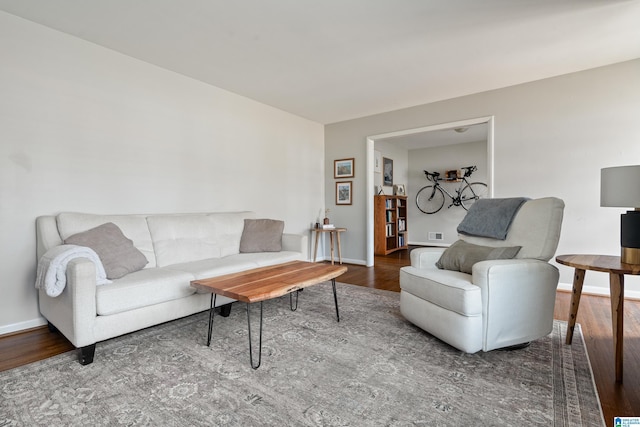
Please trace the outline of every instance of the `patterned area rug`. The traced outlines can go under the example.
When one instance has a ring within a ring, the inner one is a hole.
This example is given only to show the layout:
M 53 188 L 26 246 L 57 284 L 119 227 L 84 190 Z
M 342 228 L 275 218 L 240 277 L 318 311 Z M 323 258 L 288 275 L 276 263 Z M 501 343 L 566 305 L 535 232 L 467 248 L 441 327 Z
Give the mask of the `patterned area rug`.
M 404 320 L 399 311 L 399 294 L 338 283 L 341 322 L 336 322 L 332 290 L 329 283 L 305 289 L 300 295 L 298 311 L 290 312 L 288 296 L 264 303 L 263 365 L 255 371 L 249 365 L 245 304 L 235 303 L 230 318 L 215 316 L 212 346 L 206 347 L 207 313 L 202 313 L 97 344 L 95 363 L 81 367 L 73 351 L 43 361 L 0 373 L 0 426 L 112 426 L 116 425 L 145 426 L 283 426 L 458 426 L 462 425 L 491 426 L 603 426 L 603 418 L 581 332 L 577 326 L 572 346 L 563 345 L 566 323 L 555 321 L 553 333 L 521 350 L 466 354 L 452 348 Z M 258 306 L 252 306 L 252 333 L 258 333 Z

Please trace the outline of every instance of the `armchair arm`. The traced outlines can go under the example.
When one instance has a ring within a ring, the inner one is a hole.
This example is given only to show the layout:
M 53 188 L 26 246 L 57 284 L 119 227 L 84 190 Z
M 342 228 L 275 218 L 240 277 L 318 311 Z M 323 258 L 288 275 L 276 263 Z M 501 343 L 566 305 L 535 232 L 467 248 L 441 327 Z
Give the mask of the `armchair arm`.
M 64 291 L 57 297 L 49 297 L 44 290 L 39 290 L 39 305 L 42 315 L 50 322 L 76 347 L 82 347 L 96 343 L 93 330 L 96 316 L 96 277 L 95 264 L 87 258 L 78 258 L 69 262 L 66 272 L 67 282 Z
M 433 267 L 440 257 L 446 248 L 432 247 L 426 248 L 418 248 L 414 249 L 410 252 L 411 266 L 418 268 L 424 268 Z
M 515 259 L 511 260 L 495 260 L 478 262 L 472 268 L 472 282 L 481 288 L 484 330 L 483 347 L 484 351 L 529 341 L 547 335 L 552 329 L 556 290 L 559 278 L 559 273 L 556 267 L 546 262 L 533 259 Z

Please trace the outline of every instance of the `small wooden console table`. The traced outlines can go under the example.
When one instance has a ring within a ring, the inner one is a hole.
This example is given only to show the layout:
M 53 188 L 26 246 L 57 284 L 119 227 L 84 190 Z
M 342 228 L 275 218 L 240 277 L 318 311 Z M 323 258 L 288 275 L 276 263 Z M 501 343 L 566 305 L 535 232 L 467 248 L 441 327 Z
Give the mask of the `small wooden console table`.
M 623 339 L 624 295 L 624 275 L 640 275 L 640 265 L 621 263 L 619 256 L 594 255 L 561 255 L 555 259 L 560 264 L 575 268 L 573 284 L 573 292 L 571 302 L 570 315 L 567 332 L 566 343 L 571 344 L 586 270 L 609 273 L 610 285 L 613 337 L 615 360 L 615 374 L 617 382 L 622 382 L 623 376 Z
M 340 233 L 346 231 L 346 228 L 313 228 L 310 230 L 315 231 L 315 243 L 314 256 L 313 261 L 316 262 L 317 251 L 319 238 L 322 233 L 329 233 L 330 238 L 331 264 L 334 264 L 334 234 L 336 237 L 339 263 L 342 264 L 341 252 Z

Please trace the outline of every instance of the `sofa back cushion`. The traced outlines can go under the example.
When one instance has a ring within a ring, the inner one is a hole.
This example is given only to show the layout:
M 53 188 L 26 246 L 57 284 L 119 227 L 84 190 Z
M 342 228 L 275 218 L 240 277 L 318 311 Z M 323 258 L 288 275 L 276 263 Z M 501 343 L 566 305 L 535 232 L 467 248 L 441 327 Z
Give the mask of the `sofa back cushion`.
M 460 234 L 459 238 L 467 242 L 478 245 L 495 247 L 500 246 L 522 246 L 515 258 L 522 259 L 536 259 L 544 261 L 548 261 L 554 256 L 560 237 L 564 206 L 564 202 L 560 199 L 553 197 L 549 197 L 529 200 L 522 205 L 512 222 L 505 240 L 499 240 L 488 238 L 471 236 Z
M 211 258 L 218 258 L 239 253 L 239 247 L 245 218 L 252 218 L 256 215 L 252 212 L 240 212 L 236 213 L 184 214 L 147 216 L 147 220 L 154 247 L 158 267 Z
M 144 268 L 156 267 L 156 258 L 154 252 L 154 248 L 145 215 L 101 215 L 81 213 L 60 213 L 56 218 L 58 229 L 62 242 L 73 235 L 95 228 L 106 223 L 112 223 L 119 227 L 124 235 L 133 241 L 133 245 L 144 254 L 149 263 Z

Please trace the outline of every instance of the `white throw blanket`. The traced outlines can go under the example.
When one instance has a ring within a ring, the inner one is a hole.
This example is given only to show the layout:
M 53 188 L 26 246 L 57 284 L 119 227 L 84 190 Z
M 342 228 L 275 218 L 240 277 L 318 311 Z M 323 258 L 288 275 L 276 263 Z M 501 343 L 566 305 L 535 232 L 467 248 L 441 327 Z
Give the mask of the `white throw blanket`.
M 73 259 L 82 258 L 86 258 L 93 262 L 96 266 L 96 277 L 97 285 L 112 283 L 107 278 L 104 267 L 99 257 L 94 250 L 90 248 L 76 245 L 61 245 L 50 249 L 45 253 L 39 261 L 37 267 L 36 288 L 40 289 L 44 289 L 47 294 L 52 297 L 56 297 L 61 294 L 66 285 L 66 271 L 68 263 Z

